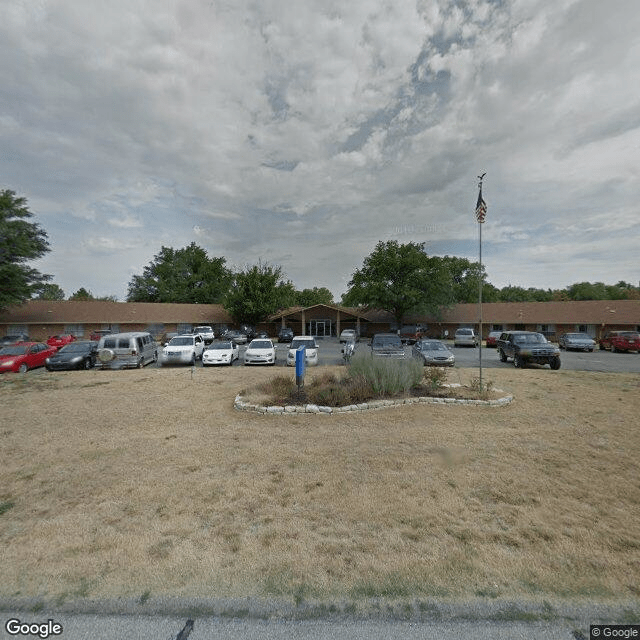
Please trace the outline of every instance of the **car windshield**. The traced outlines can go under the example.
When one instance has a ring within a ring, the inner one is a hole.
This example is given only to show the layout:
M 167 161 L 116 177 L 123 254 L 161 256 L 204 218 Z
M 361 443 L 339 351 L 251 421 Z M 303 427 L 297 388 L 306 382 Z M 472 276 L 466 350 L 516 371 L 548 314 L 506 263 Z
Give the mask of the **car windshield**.
M 531 344 L 546 343 L 546 340 L 542 334 L 536 334 L 530 334 L 518 335 L 514 336 L 514 342 L 518 344 Z
M 212 343 L 209 349 L 212 350 L 227 350 L 232 349 L 232 343 L 229 341 L 222 341 L 220 342 Z
M 310 348 L 316 348 L 315 340 L 309 339 L 305 340 L 301 339 L 295 339 L 291 342 L 290 349 L 296 349 L 301 346 L 304 346 Z
M 632 332 L 621 332 L 619 335 L 626 338 L 635 339 L 640 339 L 640 333 Z
M 177 337 L 173 337 L 169 343 L 170 346 L 192 346 L 194 341 L 193 337 L 187 336 L 181 336 Z
M 200 326 L 195 328 L 194 333 L 211 332 L 211 328 L 207 326 Z
M 28 347 L 26 346 L 14 345 L 16 346 L 11 346 L 0 349 L 0 356 L 11 356 L 22 355 L 28 352 L 27 351 Z
M 399 337 L 395 336 L 379 336 L 374 339 L 372 346 L 375 347 L 395 347 L 402 348 L 402 343 Z
M 472 330 L 468 329 L 459 329 L 456 333 L 459 335 L 472 335 Z
M 252 349 L 268 349 L 272 348 L 272 345 L 270 341 L 266 340 L 255 340 L 251 342 L 250 347 Z
M 588 340 L 592 339 L 587 335 L 582 333 L 570 333 L 572 334 L 567 334 L 567 338 L 572 339 Z
M 446 346 L 443 343 L 439 342 L 424 342 L 424 340 L 421 344 L 423 350 L 447 350 Z
M 89 349 L 90 344 L 81 342 L 79 343 L 77 342 L 66 345 L 60 349 L 58 353 L 82 352 Z

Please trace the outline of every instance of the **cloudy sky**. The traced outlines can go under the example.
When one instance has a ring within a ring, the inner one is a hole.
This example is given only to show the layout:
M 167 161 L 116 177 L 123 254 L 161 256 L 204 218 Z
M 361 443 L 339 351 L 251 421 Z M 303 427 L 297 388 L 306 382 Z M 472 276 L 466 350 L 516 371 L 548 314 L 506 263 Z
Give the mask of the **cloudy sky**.
M 83 286 L 98 295 L 126 296 L 127 284 L 165 245 L 180 249 L 193 241 L 237 269 L 263 261 L 280 265 L 298 289 L 326 285 L 338 300 L 351 276 L 379 241 L 424 242 L 429 254 L 478 258 L 478 228 L 474 215 L 479 174 L 486 172 L 483 193 L 489 209 L 483 231 L 483 260 L 492 284 L 561 288 L 578 281 L 640 281 L 640 223 L 640 2 L 633 0 L 146 0 L 1 0 L 0 11 L 0 186 L 27 198 L 31 210 L 49 235 L 52 252 L 36 264 L 69 294 Z

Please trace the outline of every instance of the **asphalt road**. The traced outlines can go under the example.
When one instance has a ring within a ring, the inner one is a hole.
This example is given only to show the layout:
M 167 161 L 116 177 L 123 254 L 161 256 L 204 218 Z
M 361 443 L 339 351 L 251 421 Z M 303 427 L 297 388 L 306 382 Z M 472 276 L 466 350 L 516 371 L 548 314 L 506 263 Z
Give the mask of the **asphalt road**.
M 589 638 L 589 622 L 564 620 L 526 622 L 518 621 L 508 622 L 491 620 L 465 621 L 411 622 L 387 620 L 325 620 L 295 621 L 280 619 L 228 619 L 217 617 L 192 618 L 192 624 L 184 617 L 171 617 L 160 615 L 116 615 L 53 613 L 26 614 L 17 612 L 0 612 L 1 627 L 0 638 L 60 638 L 64 640 L 188 640 L 310 640 L 456 640 L 462 639 L 481 640 L 571 640 Z M 24 624 L 42 626 L 43 631 L 17 635 L 14 631 Z
M 613 353 L 596 349 L 594 352 L 561 351 L 562 369 L 582 371 L 615 372 L 640 373 L 640 353 Z M 319 347 L 319 365 L 339 365 L 344 363 L 337 338 L 324 338 L 318 340 Z M 463 367 L 474 367 L 479 366 L 479 348 L 461 347 L 454 347 L 452 341 L 445 342 L 456 357 L 456 366 Z M 504 363 L 500 362 L 496 349 L 482 347 L 482 360 L 483 368 L 507 368 L 514 369 L 513 362 Z M 288 344 L 280 344 L 274 343 L 276 347 L 276 367 L 286 367 L 286 358 L 288 350 Z M 247 345 L 240 345 L 240 359 L 232 366 L 243 366 L 243 355 Z M 362 341 L 357 344 L 356 351 L 369 351 L 369 347 L 366 341 Z M 411 346 L 405 346 L 405 352 L 408 358 L 411 353 Z M 534 369 L 540 365 L 529 365 Z M 540 368 L 550 369 L 546 366 Z M 196 366 L 201 366 L 200 361 Z

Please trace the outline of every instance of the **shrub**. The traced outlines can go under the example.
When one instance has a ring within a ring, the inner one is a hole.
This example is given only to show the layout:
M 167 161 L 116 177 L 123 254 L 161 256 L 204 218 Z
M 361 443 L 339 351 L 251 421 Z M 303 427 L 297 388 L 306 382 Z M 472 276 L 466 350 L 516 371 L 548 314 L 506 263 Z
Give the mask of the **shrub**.
M 351 360 L 348 371 L 348 377 L 361 376 L 368 382 L 375 395 L 392 396 L 402 392 L 407 393 L 419 384 L 422 377 L 422 365 L 412 358 L 408 360 L 390 360 L 372 357 L 367 354 L 356 354 Z
M 437 367 L 433 366 L 425 367 L 424 376 L 426 380 L 428 386 L 430 390 L 434 391 L 442 387 L 445 381 L 447 376 L 446 371 L 442 368 Z

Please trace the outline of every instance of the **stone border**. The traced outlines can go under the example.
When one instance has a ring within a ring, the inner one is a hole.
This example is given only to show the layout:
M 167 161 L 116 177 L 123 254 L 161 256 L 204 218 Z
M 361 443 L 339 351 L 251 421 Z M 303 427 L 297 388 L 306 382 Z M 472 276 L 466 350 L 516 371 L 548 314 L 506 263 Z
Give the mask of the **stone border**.
M 331 407 L 312 404 L 279 406 L 267 406 L 252 404 L 245 401 L 239 393 L 234 400 L 234 406 L 236 410 L 253 412 L 263 414 L 295 414 L 300 413 L 323 414 L 337 414 L 382 409 L 390 407 L 411 404 L 445 404 L 491 406 L 504 406 L 512 402 L 514 396 L 508 395 L 492 400 L 483 400 L 448 398 L 438 398 L 426 396 L 404 398 L 395 400 L 387 399 L 375 400 L 368 402 L 340 407 Z M 444 386 L 462 386 L 458 384 Z M 494 390 L 505 393 L 499 389 Z

